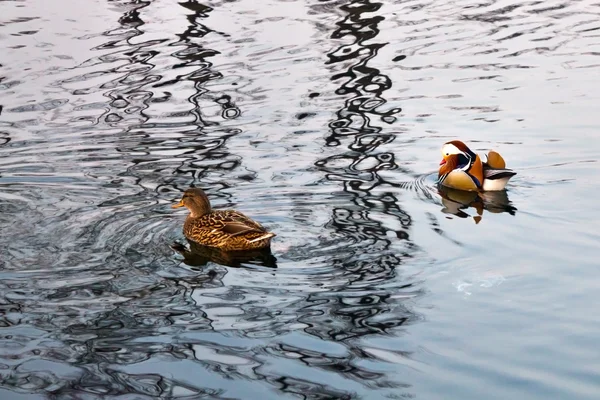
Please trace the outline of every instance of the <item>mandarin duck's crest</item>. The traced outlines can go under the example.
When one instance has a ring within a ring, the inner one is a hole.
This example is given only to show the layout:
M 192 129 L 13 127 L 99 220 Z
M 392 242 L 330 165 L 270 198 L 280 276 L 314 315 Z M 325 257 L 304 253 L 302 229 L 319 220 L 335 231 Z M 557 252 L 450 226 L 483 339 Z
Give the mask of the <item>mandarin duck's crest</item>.
M 438 177 L 439 184 L 454 189 L 469 191 L 496 191 L 504 189 L 509 179 L 516 174 L 514 171 L 505 168 L 505 163 L 503 158 L 495 151 L 490 151 L 484 161 L 461 141 L 454 140 L 444 144 L 441 149 L 443 159 L 440 163 L 440 167 Z

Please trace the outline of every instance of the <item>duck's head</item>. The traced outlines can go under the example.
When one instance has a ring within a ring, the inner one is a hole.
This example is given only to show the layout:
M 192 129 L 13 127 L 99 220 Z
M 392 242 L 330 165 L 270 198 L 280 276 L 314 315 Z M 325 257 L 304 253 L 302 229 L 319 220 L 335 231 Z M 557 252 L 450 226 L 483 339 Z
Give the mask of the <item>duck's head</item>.
M 476 158 L 476 154 L 472 151 L 461 141 L 454 140 L 448 142 L 443 145 L 441 151 L 442 155 L 442 159 L 440 162 L 440 175 L 441 175 L 450 171 L 458 166 L 468 163 Z
M 177 208 L 185 206 L 189 209 L 191 217 L 199 217 L 203 215 L 207 214 L 211 212 L 211 207 L 210 202 L 206 194 L 201 189 L 197 188 L 190 188 L 185 191 L 183 196 L 181 200 L 176 204 L 172 205 L 172 208 Z
M 440 165 L 444 165 L 446 163 L 451 159 L 463 156 L 467 158 L 473 158 L 475 155 L 462 141 L 454 140 L 444 144 L 441 150 L 443 159 L 441 160 Z

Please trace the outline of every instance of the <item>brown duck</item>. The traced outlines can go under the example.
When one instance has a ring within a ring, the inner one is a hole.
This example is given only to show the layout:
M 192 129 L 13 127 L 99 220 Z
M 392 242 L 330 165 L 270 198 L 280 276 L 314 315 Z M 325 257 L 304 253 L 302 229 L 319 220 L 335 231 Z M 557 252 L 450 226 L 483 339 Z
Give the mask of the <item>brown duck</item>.
M 190 212 L 184 224 L 183 234 L 190 240 L 205 246 L 217 248 L 227 251 L 248 250 L 260 249 L 269 247 L 271 238 L 276 235 L 240 212 L 233 210 L 212 210 L 209 199 L 200 188 L 192 188 L 185 191 L 183 197 L 180 202 L 172 206 L 172 208 L 187 207 Z

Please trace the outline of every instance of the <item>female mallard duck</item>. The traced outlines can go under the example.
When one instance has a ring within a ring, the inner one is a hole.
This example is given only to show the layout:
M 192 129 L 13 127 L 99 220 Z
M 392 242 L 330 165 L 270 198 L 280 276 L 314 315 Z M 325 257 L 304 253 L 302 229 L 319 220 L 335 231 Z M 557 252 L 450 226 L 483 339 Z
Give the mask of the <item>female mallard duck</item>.
M 187 207 L 190 212 L 184 224 L 183 234 L 190 240 L 205 246 L 217 248 L 227 251 L 259 249 L 269 247 L 271 238 L 277 235 L 268 231 L 258 223 L 241 213 L 234 210 L 212 210 L 209 200 L 205 193 L 200 188 L 192 188 L 185 191 L 183 197 L 180 202 L 172 206 L 172 208 Z
M 505 168 L 505 162 L 498 152 L 490 150 L 484 162 L 477 154 L 472 151 L 461 141 L 455 140 L 444 144 L 442 148 L 442 154 L 443 158 L 440 163 L 439 176 L 438 182 L 442 185 L 451 188 L 468 191 L 497 191 L 504 190 L 506 185 L 510 178 L 517 174 L 516 172 Z

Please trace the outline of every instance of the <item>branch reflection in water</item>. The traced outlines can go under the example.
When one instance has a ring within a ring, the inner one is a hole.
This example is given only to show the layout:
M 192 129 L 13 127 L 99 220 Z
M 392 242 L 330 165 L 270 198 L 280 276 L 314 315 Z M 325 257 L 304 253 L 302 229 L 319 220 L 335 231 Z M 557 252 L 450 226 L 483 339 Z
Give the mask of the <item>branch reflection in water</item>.
M 311 325 L 305 331 L 329 341 L 345 343 L 357 359 L 368 359 L 374 357 L 365 352 L 362 338 L 372 334 L 390 333 L 399 327 L 418 321 L 419 317 L 401 298 L 403 293 L 410 298 L 422 294 L 422 290 L 410 278 L 403 282 L 398 269 L 405 258 L 411 258 L 415 246 L 408 240 L 411 218 L 400 206 L 394 186 L 387 183 L 377 174 L 381 171 L 398 169 L 393 153 L 379 149 L 395 140 L 397 136 L 387 133 L 373 122 L 377 119 L 389 124 L 395 121 L 394 115 L 400 112 L 399 108 L 381 110 L 386 101 L 382 94 L 391 87 L 391 80 L 379 70 L 367 65 L 384 44 L 370 42 L 379 34 L 378 24 L 385 18 L 380 15 L 382 3 L 361 0 L 348 2 L 339 8 L 346 14 L 331 37 L 335 40 L 353 40 L 334 49 L 329 55 L 329 65 L 352 63 L 347 70 L 333 75 L 332 80 L 344 80 L 335 93 L 347 98 L 336 119 L 329 124 L 331 132 L 325 141 L 328 147 L 339 147 L 346 141 L 348 150 L 317 161 L 315 165 L 323 172 L 328 180 L 342 183 L 346 205 L 337 205 L 328 226 L 351 243 L 330 260 L 335 268 L 343 271 L 348 280 L 344 285 L 331 291 L 310 294 L 307 299 L 313 314 L 300 320 Z M 342 374 L 352 375 L 352 379 L 371 387 L 409 387 L 406 383 L 392 381 L 384 374 L 340 365 L 343 360 L 320 360 L 316 364 L 321 368 L 336 369 Z M 307 359 L 311 359 L 311 355 L 303 355 Z

